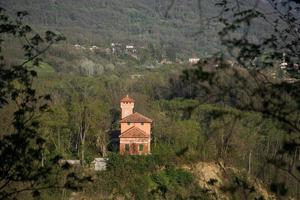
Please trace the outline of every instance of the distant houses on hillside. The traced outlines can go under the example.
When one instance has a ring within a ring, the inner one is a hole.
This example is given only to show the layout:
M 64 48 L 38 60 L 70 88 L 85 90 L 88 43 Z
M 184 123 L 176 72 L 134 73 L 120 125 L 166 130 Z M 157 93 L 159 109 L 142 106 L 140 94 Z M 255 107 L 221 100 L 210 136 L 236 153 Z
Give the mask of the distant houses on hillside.
M 110 50 L 111 48 L 111 53 L 130 53 L 134 54 L 137 53 L 137 48 L 133 45 L 127 45 L 120 43 L 111 43 Z M 101 48 L 95 45 L 93 45 L 89 47 L 83 46 L 85 45 L 76 44 L 74 45 L 73 45 L 75 49 L 80 50 L 87 50 L 92 51 L 92 52 L 104 48 Z
M 132 45 L 126 45 L 126 52 L 129 53 L 134 53 L 132 54 L 137 53 L 137 49 Z
M 111 51 L 113 54 L 118 53 L 123 53 L 136 54 L 137 52 L 137 48 L 133 45 L 128 44 L 116 43 L 111 43 Z
M 138 49 L 142 52 L 146 52 L 147 54 L 147 47 L 141 45 L 137 45 L 129 44 L 118 42 L 112 42 L 109 47 L 101 47 L 94 45 L 89 46 L 85 45 L 77 44 L 73 45 L 76 50 L 80 50 L 86 52 L 90 52 L 96 54 L 117 55 L 121 55 L 126 54 L 133 58 L 138 59 Z M 188 58 L 189 59 L 177 58 L 172 60 L 165 55 L 164 54 L 162 50 L 160 57 L 159 58 L 151 58 L 156 62 L 154 63 L 163 65 L 182 64 L 187 64 L 194 65 L 205 59 L 195 56 Z M 287 63 L 282 63 L 281 68 L 286 68 Z M 234 61 L 228 61 L 231 65 L 232 66 L 236 65 Z M 148 49 L 148 53 L 150 54 L 150 49 Z M 219 67 L 217 63 L 215 67 Z
M 111 43 L 111 52 L 114 54 L 122 51 L 123 49 L 122 48 L 122 44 L 118 43 Z
M 95 45 L 91 46 L 92 47 L 87 48 L 84 46 L 79 44 L 75 44 L 74 47 L 75 49 L 80 50 L 88 50 L 92 52 L 95 52 L 97 50 L 101 49 L 101 48 Z

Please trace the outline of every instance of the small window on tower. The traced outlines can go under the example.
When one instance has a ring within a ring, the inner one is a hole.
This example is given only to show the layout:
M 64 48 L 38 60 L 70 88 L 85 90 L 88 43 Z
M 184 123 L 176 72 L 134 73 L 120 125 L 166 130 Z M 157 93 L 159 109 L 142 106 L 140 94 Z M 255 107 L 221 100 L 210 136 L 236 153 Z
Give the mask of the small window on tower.
M 130 144 L 125 144 L 125 150 L 128 151 L 129 151 L 130 146 L 128 145 Z
M 143 121 L 141 124 L 142 125 L 144 125 Z
M 129 125 L 130 125 L 130 122 L 126 123 Z

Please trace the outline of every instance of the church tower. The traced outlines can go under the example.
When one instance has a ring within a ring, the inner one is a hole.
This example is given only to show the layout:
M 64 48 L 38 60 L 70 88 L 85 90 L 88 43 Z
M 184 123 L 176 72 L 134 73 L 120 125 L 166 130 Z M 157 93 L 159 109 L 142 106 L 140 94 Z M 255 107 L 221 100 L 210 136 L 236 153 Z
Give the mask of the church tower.
M 121 114 L 121 119 L 122 119 L 132 114 L 133 114 L 134 104 L 134 99 L 133 99 L 127 95 L 125 97 L 120 100 Z

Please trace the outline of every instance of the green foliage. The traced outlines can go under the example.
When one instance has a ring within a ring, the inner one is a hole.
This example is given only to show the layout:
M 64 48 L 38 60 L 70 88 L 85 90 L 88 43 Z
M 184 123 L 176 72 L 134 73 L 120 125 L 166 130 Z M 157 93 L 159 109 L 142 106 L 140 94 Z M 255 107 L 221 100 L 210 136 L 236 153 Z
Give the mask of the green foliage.
M 192 166 L 201 161 L 215 161 L 247 171 L 243 176 L 229 175 L 228 187 L 223 189 L 232 192 L 232 197 L 238 199 L 252 197 L 252 189 L 247 179 L 248 174 L 259 177 L 278 195 L 297 194 L 299 171 L 298 161 L 299 147 L 299 114 L 299 85 L 265 81 L 260 73 L 244 70 L 239 66 L 232 65 L 222 58 L 202 60 L 195 68 L 179 64 L 163 65 L 159 68 L 153 67 L 164 58 L 174 61 L 178 58 L 186 58 L 194 53 L 201 54 L 214 52 L 219 45 L 212 39 L 204 37 L 190 37 L 197 34 L 202 27 L 197 25 L 199 17 L 198 8 L 204 5 L 205 13 L 209 11 L 212 15 L 219 12 L 207 2 L 198 5 L 191 1 L 170 4 L 166 1 L 73 1 L 65 1 L 41 1 L 24 5 L 21 1 L 0 2 L 9 7 L 13 5 L 31 9 L 33 13 L 29 21 L 39 26 L 65 26 L 63 31 L 71 37 L 67 44 L 57 45 L 44 56 L 44 62 L 35 58 L 35 48 L 42 41 L 51 44 L 62 38 L 54 33 L 47 31 L 44 39 L 38 35 L 33 34 L 28 26 L 20 26 L 8 20 L 4 14 L 1 19 L 7 22 L 1 31 L 11 33 L 16 37 L 22 37 L 29 32 L 31 45 L 23 46 L 29 62 L 15 66 L 14 62 L 23 60 L 21 51 L 14 48 L 14 42 L 3 44 L 10 53 L 0 81 L 1 130 L 16 130 L 2 134 L 1 146 L 1 156 L 12 169 L 11 174 L 4 171 L 2 179 L 17 182 L 37 181 L 37 186 L 60 186 L 65 180 L 58 183 L 52 172 L 62 173 L 59 167 L 50 170 L 58 158 L 54 156 L 59 154 L 68 159 L 80 159 L 85 167 L 78 170 L 84 174 L 80 176 L 76 173 L 65 174 L 68 188 L 83 189 L 82 194 L 92 198 L 115 199 L 122 197 L 126 199 L 211 199 L 208 193 L 199 187 L 197 180 L 190 172 L 183 170 L 182 166 Z M 152 154 L 144 157 L 132 156 L 121 156 L 109 151 L 110 133 L 119 128 L 119 98 L 128 93 L 136 99 L 136 110 L 154 119 L 151 149 Z M 258 54 L 263 63 L 272 63 L 278 60 L 271 54 L 261 51 L 273 49 L 268 44 L 265 49 L 254 43 L 257 29 L 267 34 L 269 30 L 257 23 L 249 33 L 249 40 L 238 40 L 227 36 L 236 31 L 241 31 L 240 27 L 251 24 L 257 17 L 262 17 L 261 13 L 243 5 L 242 10 L 233 15 L 226 15 L 230 9 L 224 9 L 225 16 L 234 21 L 223 20 L 213 25 L 213 33 L 209 32 L 212 37 L 216 34 L 220 22 L 226 25 L 220 34 L 225 44 L 234 49 L 241 48 L 237 60 L 248 68 L 253 68 L 254 59 Z M 114 55 L 106 53 L 102 48 L 94 53 L 82 50 L 77 50 L 70 44 L 81 43 L 87 46 L 96 44 L 102 47 L 108 47 L 110 43 L 120 41 L 127 44 L 132 42 L 141 45 L 137 53 L 138 58 L 128 53 Z M 94 178 L 95 184 L 86 186 L 84 175 L 93 157 L 109 157 L 107 171 L 97 173 Z M 39 109 L 43 111 L 48 107 L 44 104 L 39 105 L 40 99 L 49 100 L 48 96 L 42 96 L 46 92 L 52 95 L 51 109 L 38 120 L 30 115 Z M 64 198 L 66 194 L 60 190 L 53 190 L 53 196 Z M 40 12 L 39 4 L 48 7 L 47 12 Z M 36 81 L 31 82 L 36 75 L 36 70 L 40 76 Z M 30 188 L 35 196 L 41 191 Z M 295 180 L 287 180 L 286 173 Z M 3 195 L 19 191 L 13 189 Z M 8 106 L 13 100 L 18 104 Z M 21 18 L 26 13 L 18 13 Z M 46 195 L 51 192 L 47 191 L 41 194 Z M 217 4 L 222 7 L 229 4 Z M 28 118 L 30 123 L 24 125 Z M 18 27 L 18 31 L 10 31 Z M 33 90 L 32 83 L 37 89 Z
M 48 74 L 48 75 L 55 72 L 55 71 L 52 66 L 51 66 L 47 63 L 43 62 L 39 62 L 38 65 L 39 66 L 32 65 L 34 64 L 30 62 L 30 63 L 27 64 L 27 66 L 28 68 L 33 70 L 37 72 L 38 74 L 39 75 Z
M 129 199 L 179 199 L 189 199 L 200 194 L 203 199 L 207 196 L 197 185 L 193 176 L 188 172 L 184 170 L 169 166 L 164 167 L 160 161 L 160 156 L 151 155 L 146 157 L 132 156 L 121 156 L 117 154 L 110 154 L 108 162 L 108 170 L 106 173 L 106 178 L 98 187 L 110 185 L 105 182 L 113 182 L 116 184 L 108 186 L 114 188 L 106 188 L 107 191 L 114 190 L 114 196 L 123 195 Z
M 89 124 L 84 146 L 85 161 L 89 163 L 92 159 L 103 155 L 104 147 L 108 144 L 109 138 L 104 138 L 113 130 L 118 129 L 119 111 L 119 99 L 127 92 L 136 99 L 136 110 L 143 113 L 155 120 L 152 132 L 153 137 L 151 148 L 152 155 L 144 157 L 130 156 L 122 156 L 105 150 L 109 157 L 108 164 L 108 171 L 99 173 L 99 177 L 95 179 L 95 186 L 87 188 L 83 195 L 121 196 L 131 199 L 148 199 L 150 191 L 162 198 L 167 187 L 169 192 L 165 192 L 166 198 L 176 198 L 169 193 L 178 194 L 178 198 L 185 198 L 188 193 L 199 198 L 205 194 L 201 189 L 193 188 L 182 190 L 187 187 L 182 185 L 186 181 L 180 171 L 168 171 L 169 166 L 178 166 L 194 164 L 200 161 L 207 161 L 220 160 L 227 165 L 245 169 L 252 175 L 259 175 L 263 171 L 266 183 L 274 173 L 271 163 L 266 166 L 265 161 L 272 156 L 281 146 L 279 142 L 288 138 L 277 122 L 270 118 L 264 117 L 261 113 L 243 111 L 228 106 L 209 104 L 203 104 L 200 99 L 192 99 L 178 98 L 167 100 L 168 95 L 163 92 L 169 85 L 164 79 L 169 70 L 156 70 L 149 72 L 139 72 L 145 77 L 136 79 L 115 75 L 102 75 L 98 78 L 74 76 L 52 77 L 50 81 L 43 77 L 39 81 L 39 91 L 51 91 L 54 96 L 52 110 L 43 117 L 43 133 L 49 141 L 51 150 L 60 152 L 67 158 L 81 158 L 82 147 L 77 133 L 82 108 L 86 107 L 89 114 L 86 120 Z M 141 185 L 142 189 L 138 190 L 137 184 Z M 176 173 L 179 177 L 177 181 Z M 100 191 L 96 195 L 95 191 Z
M 41 63 L 45 68 L 50 67 L 42 62 L 41 55 L 49 49 L 51 45 L 64 39 L 64 37 L 51 31 L 46 31 L 44 38 L 33 31 L 30 26 L 23 24 L 23 18 L 28 14 L 25 12 L 18 12 L 16 19 L 8 17 L 4 10 L 0 7 L 0 32 L 1 36 L 0 61 L 0 109 L 1 117 L 5 115 L 10 116 L 10 120 L 5 123 L 9 128 L 1 132 L 0 151 L 0 157 L 1 161 L 0 170 L 0 199 L 42 198 L 42 191 L 52 189 L 77 189 L 77 186 L 64 185 L 64 178 L 68 177 L 72 174 L 77 177 L 68 183 L 76 184 L 78 182 L 82 183 L 88 179 L 84 176 L 78 176 L 74 173 L 68 174 L 69 167 L 59 165 L 59 161 L 62 157 L 56 152 L 52 152 L 48 145 L 53 143 L 46 140 L 41 129 L 41 115 L 47 111 L 51 99 L 51 95 L 45 95 L 45 91 L 39 95 L 33 83 L 37 76 L 36 70 Z M 7 38 L 21 41 L 21 46 L 19 50 L 23 51 L 24 56 L 20 63 L 9 63 L 4 46 Z M 65 127 L 65 118 L 68 114 L 59 116 L 62 121 L 49 122 L 49 126 L 54 127 Z
M 33 70 L 28 68 L 26 64 L 31 62 L 33 66 L 37 66 L 40 61 L 40 55 L 44 52 L 54 43 L 60 41 L 63 37 L 47 30 L 44 38 L 37 34 L 33 33 L 31 27 L 22 23 L 22 18 L 28 14 L 25 12 L 18 12 L 16 20 L 8 17 L 4 10 L 0 7 L 1 37 L 5 36 L 25 41 L 22 47 L 24 54 L 24 61 L 17 65 L 7 67 L 7 61 L 5 56 L 5 51 L 2 47 L 4 40 L 1 40 L 0 87 L 1 98 L 0 99 L 0 109 L 9 104 L 16 106 L 13 112 L 13 120 L 10 122 L 13 127 L 12 132 L 2 133 L 1 138 L 0 157 L 1 161 L 0 199 L 10 199 L 18 197 L 19 193 L 26 191 L 31 191 L 33 196 L 39 196 L 40 189 L 53 187 L 53 182 L 49 180 L 57 163 L 59 157 L 54 154 L 45 162 L 43 154 L 45 150 L 45 139 L 40 135 L 38 131 L 40 124 L 37 114 L 46 110 L 50 99 L 49 95 L 38 96 L 32 85 L 33 80 L 38 74 Z M 40 47 L 43 42 L 46 47 Z
M 120 77 L 116 74 L 97 77 L 63 76 L 53 77 L 49 80 L 44 77 L 39 78 L 38 91 L 51 91 L 53 98 L 51 110 L 43 116 L 41 130 L 47 142 L 49 152 L 45 152 L 46 159 L 54 152 L 59 152 L 69 159 L 82 159 L 80 151 L 84 150 L 84 159 L 88 164 L 95 157 L 103 156 L 104 151 L 108 156 L 108 171 L 100 172 L 95 180 L 95 186 L 88 186 L 82 194 L 89 196 L 121 196 L 131 199 L 151 199 L 148 194 L 152 191 L 153 196 L 159 195 L 155 198 L 175 198 L 173 194 L 179 198 L 185 198 L 194 196 L 195 199 L 205 196 L 205 192 L 193 185 L 196 188 L 188 188 L 183 184 L 188 181 L 182 176 L 186 176 L 177 167 L 184 165 L 191 165 L 201 161 L 221 160 L 227 165 L 245 169 L 253 175 L 258 175 L 263 172 L 266 183 L 274 173 L 271 163 L 266 166 L 265 161 L 274 155 L 277 150 L 281 148 L 279 141 L 289 139 L 276 121 L 270 118 L 263 117 L 260 113 L 243 111 L 227 106 L 208 104 L 202 104 L 200 100 L 179 98 L 167 100 L 164 91 L 168 84 L 164 79 L 169 71 L 140 72 L 145 78 L 135 79 Z M 120 156 L 105 149 L 109 141 L 110 130 L 118 129 L 119 111 L 119 100 L 127 91 L 131 92 L 136 100 L 136 110 L 143 113 L 155 120 L 152 132 L 153 136 L 151 148 L 152 155 L 144 157 L 132 156 Z M 88 113 L 86 120 L 89 125 L 86 134 L 84 146 L 80 142 L 78 132 L 82 114 L 85 109 Z M 169 166 L 177 166 L 175 171 Z M 138 190 L 138 184 L 142 189 Z

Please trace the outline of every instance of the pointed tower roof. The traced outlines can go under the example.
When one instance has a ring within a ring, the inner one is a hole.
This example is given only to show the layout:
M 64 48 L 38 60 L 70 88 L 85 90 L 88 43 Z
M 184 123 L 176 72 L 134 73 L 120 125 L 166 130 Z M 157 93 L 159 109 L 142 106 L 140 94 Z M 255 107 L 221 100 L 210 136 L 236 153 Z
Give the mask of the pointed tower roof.
M 127 94 L 127 95 L 120 100 L 120 102 L 133 103 L 136 101 L 132 98 Z

